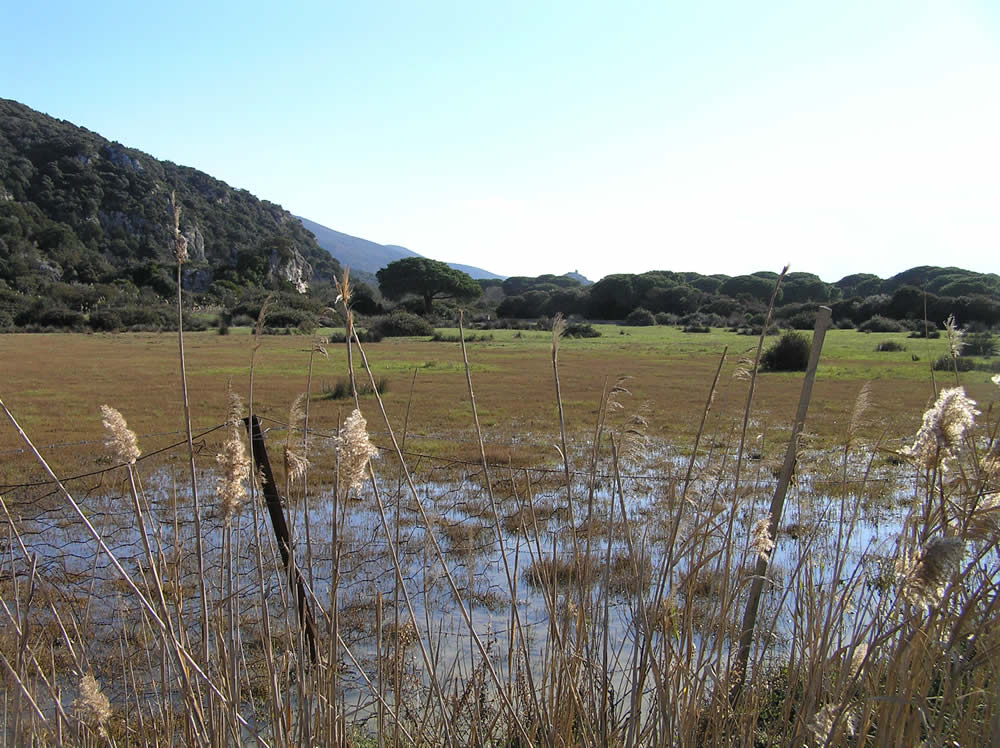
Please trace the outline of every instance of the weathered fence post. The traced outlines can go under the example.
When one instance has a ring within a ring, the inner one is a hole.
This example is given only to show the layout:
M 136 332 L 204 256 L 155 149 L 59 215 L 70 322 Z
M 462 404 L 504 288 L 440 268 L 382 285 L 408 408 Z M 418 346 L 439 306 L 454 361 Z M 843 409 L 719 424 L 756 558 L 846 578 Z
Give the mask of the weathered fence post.
M 770 509 L 769 535 L 774 540 L 777 536 L 777 531 L 782 515 L 785 498 L 795 465 L 799 438 L 804 426 L 821 350 L 832 313 L 830 307 L 820 307 L 817 315 L 811 350 L 794 423 L 784 461 Z M 730 703 L 736 703 L 741 695 L 746 678 L 750 652 L 763 588 L 773 550 L 758 557 L 745 612 L 742 620 L 740 641 L 734 671 L 735 679 L 730 692 Z
M 264 439 L 258 418 L 254 415 L 251 422 L 249 418 L 243 419 L 251 438 L 251 445 L 254 462 L 261 474 L 265 501 L 274 531 L 281 557 L 293 592 L 296 596 L 299 623 L 304 633 L 309 649 L 311 662 L 316 663 L 317 653 L 315 639 L 315 625 L 306 593 L 303 579 L 297 565 L 292 566 L 290 535 L 266 450 Z

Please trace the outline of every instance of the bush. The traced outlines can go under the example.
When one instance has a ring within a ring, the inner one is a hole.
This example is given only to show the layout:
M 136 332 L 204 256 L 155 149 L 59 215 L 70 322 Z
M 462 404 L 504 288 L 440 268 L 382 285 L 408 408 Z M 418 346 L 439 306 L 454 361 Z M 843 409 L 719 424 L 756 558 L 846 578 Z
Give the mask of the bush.
M 783 334 L 781 338 L 764 353 L 761 359 L 761 371 L 803 371 L 807 368 L 810 350 L 810 341 L 803 335 L 795 332 Z
M 936 371 L 950 371 L 967 372 L 975 369 L 975 362 L 968 358 L 960 357 L 954 359 L 950 354 L 946 354 L 939 357 L 931 367 Z
M 940 332 L 935 322 L 926 322 L 920 321 L 913 329 L 908 336 L 910 338 L 921 338 L 936 339 L 940 337 Z
M 129 306 L 119 310 L 122 325 L 127 328 L 142 328 L 146 329 L 159 328 L 171 325 L 176 326 L 175 310 L 168 307 L 151 307 Z
M 434 335 L 434 329 L 428 321 L 416 315 L 404 311 L 396 310 L 390 315 L 378 318 L 372 328 L 383 337 L 428 336 Z
M 814 330 L 816 322 L 816 312 L 812 311 L 801 311 L 786 319 L 785 323 L 789 327 L 796 330 Z
M 875 315 L 858 325 L 857 330 L 860 332 L 903 332 L 904 328 L 898 321 L 879 315 Z
M 579 338 L 587 338 L 600 337 L 601 333 L 597 330 L 589 323 L 581 323 L 570 323 L 566 328 L 564 332 L 564 337 Z
M 98 331 L 110 332 L 119 330 L 122 326 L 122 320 L 120 315 L 116 311 L 105 309 L 101 309 L 91 312 L 88 319 L 88 323 L 91 329 Z
M 362 329 L 355 327 L 359 341 L 363 343 L 375 343 L 379 342 L 383 339 L 383 335 L 374 329 Z M 337 331 L 326 337 L 329 344 L 342 344 L 346 342 L 346 333 Z
M 711 333 L 711 328 L 705 325 L 690 324 L 683 327 L 682 332 L 687 333 Z
M 633 310 L 627 315 L 622 324 L 626 326 L 652 326 L 656 324 L 656 320 L 653 314 L 649 311 L 640 307 Z
M 458 335 L 445 335 L 438 331 L 435 331 L 432 336 L 431 342 L 459 343 L 464 339 Z M 493 334 L 480 334 L 473 333 L 464 335 L 465 343 L 493 341 Z
M 966 355 L 989 357 L 996 355 L 997 349 L 997 343 L 996 339 L 992 333 L 988 331 L 967 334 L 964 339 L 963 352 Z
M 677 314 L 666 312 L 660 312 L 655 315 L 656 324 L 666 326 L 671 326 L 679 324 L 680 318 Z
M 334 400 L 346 399 L 353 396 L 350 387 L 350 381 L 344 378 L 340 378 L 332 387 L 323 382 L 321 399 Z M 388 390 L 388 378 L 382 377 L 375 380 L 375 387 L 373 388 L 369 380 L 356 380 L 356 385 L 359 397 L 373 394 L 377 391 L 380 396 Z
M 905 346 L 897 341 L 893 340 L 879 342 L 874 350 L 877 352 L 898 352 L 906 350 Z

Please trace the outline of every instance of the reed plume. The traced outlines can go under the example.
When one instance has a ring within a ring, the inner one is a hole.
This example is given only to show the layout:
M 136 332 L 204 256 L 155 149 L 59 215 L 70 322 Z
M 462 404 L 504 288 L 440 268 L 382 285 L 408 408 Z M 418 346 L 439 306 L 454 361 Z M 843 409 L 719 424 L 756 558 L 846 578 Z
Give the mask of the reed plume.
M 775 548 L 775 542 L 770 532 L 770 527 L 772 519 L 771 513 L 769 511 L 765 516 L 755 522 L 751 534 L 750 548 L 762 559 L 767 559 L 770 553 Z
M 922 425 L 918 431 L 912 445 L 902 448 L 901 454 L 916 461 L 921 466 L 929 469 L 952 455 L 960 444 L 965 433 L 974 423 L 975 417 L 981 413 L 975 407 L 976 403 L 967 397 L 962 386 L 942 390 L 933 406 L 924 413 Z
M 101 406 L 102 422 L 109 435 L 104 443 L 122 463 L 135 464 L 136 460 L 141 456 L 141 452 L 137 445 L 137 438 L 135 433 L 128 428 L 126 421 L 120 412 L 107 404 Z
M 377 448 L 371 443 L 367 431 L 367 423 L 359 410 L 355 409 L 345 421 L 340 433 L 335 442 L 338 459 L 338 478 L 340 489 L 344 495 L 358 488 L 362 483 L 368 462 L 377 452 Z
M 918 561 L 910 566 L 905 575 L 902 588 L 903 597 L 912 604 L 929 608 L 937 605 L 941 602 L 945 590 L 953 574 L 958 571 L 965 551 L 964 541 L 957 537 L 938 537 L 926 544 Z
M 309 465 L 307 455 L 308 446 L 307 441 L 307 435 L 304 427 L 305 417 L 304 405 L 306 400 L 306 396 L 304 392 L 294 400 L 289 413 L 289 424 L 286 441 L 284 448 L 284 464 L 287 480 L 291 483 L 300 479 L 304 476 Z M 303 436 L 301 442 L 297 443 L 294 437 L 297 430 L 302 430 Z
M 81 677 L 78 688 L 80 694 L 73 702 L 73 708 L 76 716 L 80 722 L 97 731 L 102 738 L 108 738 L 107 725 L 112 713 L 111 705 L 107 696 L 102 692 L 98 683 L 93 674 L 87 673 Z
M 221 470 L 221 474 L 216 484 L 223 520 L 228 523 L 238 511 L 247 496 L 246 482 L 250 475 L 250 462 L 242 437 L 242 413 L 244 408 L 242 399 L 230 389 L 229 394 L 229 407 L 227 417 L 228 434 L 221 452 L 217 454 L 216 460 Z

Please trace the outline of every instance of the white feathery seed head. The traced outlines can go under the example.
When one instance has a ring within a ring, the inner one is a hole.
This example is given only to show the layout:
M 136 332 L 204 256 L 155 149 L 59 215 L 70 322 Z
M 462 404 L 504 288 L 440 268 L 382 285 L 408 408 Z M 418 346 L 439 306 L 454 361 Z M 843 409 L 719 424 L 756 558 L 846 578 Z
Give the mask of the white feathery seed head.
M 913 459 L 922 467 L 931 468 L 952 455 L 961 443 L 965 433 L 974 423 L 975 417 L 981 413 L 975 408 L 976 402 L 967 397 L 962 387 L 946 388 L 940 392 L 935 403 L 923 416 L 923 422 L 917 433 L 913 444 L 900 450 L 902 455 Z
M 344 496 L 361 485 L 366 467 L 370 459 L 377 454 L 377 449 L 371 442 L 368 435 L 366 421 L 359 410 L 355 409 L 344 422 L 339 435 L 335 441 L 338 464 L 338 486 Z
M 243 403 L 240 397 L 229 390 L 229 408 L 227 416 L 228 434 L 221 451 L 217 455 L 216 460 L 221 472 L 216 484 L 217 494 L 224 522 L 228 523 L 239 510 L 248 493 L 247 482 L 250 477 L 250 459 L 246 451 L 242 436 L 243 431 L 241 414 L 243 410 Z
M 827 744 L 834 735 L 834 730 L 838 721 L 838 714 L 841 710 L 841 705 L 828 704 L 814 714 L 807 727 L 821 746 Z M 844 732 L 847 737 L 854 737 L 856 730 L 854 715 L 849 711 L 839 717 L 844 721 Z
M 770 553 L 775 548 L 775 542 L 770 533 L 771 513 L 769 512 L 756 522 L 752 528 L 750 545 L 751 549 L 755 551 L 761 559 L 767 559 Z
M 101 406 L 102 422 L 107 432 L 106 446 L 111 449 L 117 458 L 124 463 L 133 464 L 141 454 L 137 444 L 136 434 L 128 428 L 126 420 L 118 410 L 106 404 Z
M 911 563 L 905 574 L 902 587 L 902 596 L 911 604 L 928 608 L 938 605 L 942 599 L 946 588 L 953 575 L 959 570 L 965 550 L 965 543 L 960 537 L 937 537 L 925 545 L 916 563 Z
M 112 713 L 110 702 L 106 695 L 101 691 L 100 687 L 93 674 L 87 673 L 81 677 L 78 688 L 80 694 L 73 702 L 74 713 L 81 722 L 98 731 L 101 737 L 107 737 L 107 725 Z

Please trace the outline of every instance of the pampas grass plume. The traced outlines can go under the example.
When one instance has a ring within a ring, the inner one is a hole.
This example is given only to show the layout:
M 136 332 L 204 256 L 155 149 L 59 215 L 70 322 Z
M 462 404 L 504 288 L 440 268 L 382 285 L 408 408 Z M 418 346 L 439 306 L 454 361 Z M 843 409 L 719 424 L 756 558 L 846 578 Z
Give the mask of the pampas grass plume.
M 87 673 L 80 678 L 78 698 L 73 701 L 74 710 L 78 719 L 83 723 L 98 731 L 101 737 L 107 737 L 107 731 L 106 726 L 112 712 L 109 699 L 101 690 L 99 685 L 92 673 Z
M 946 587 L 952 576 L 959 569 L 965 550 L 964 542 L 960 537 L 937 537 L 926 544 L 919 560 L 910 568 L 905 577 L 902 590 L 903 597 L 912 604 L 926 607 L 930 607 L 940 603 Z
M 967 397 L 962 387 L 942 389 L 935 403 L 923 416 L 923 422 L 912 445 L 901 450 L 902 455 L 913 459 L 924 468 L 931 468 L 947 457 L 951 456 L 959 445 L 965 433 L 973 424 L 976 416 L 981 413 L 975 408 L 976 402 Z
M 359 487 L 364 477 L 364 471 L 370 459 L 377 453 L 377 449 L 371 442 L 368 435 L 366 421 L 359 410 L 355 409 L 345 421 L 340 434 L 335 441 L 338 459 L 338 477 L 340 489 L 345 495 Z
M 126 421 L 120 412 L 107 404 L 101 406 L 102 422 L 108 433 L 108 437 L 105 443 L 120 461 L 133 465 L 141 454 L 137 444 L 136 434 L 128 428 Z

